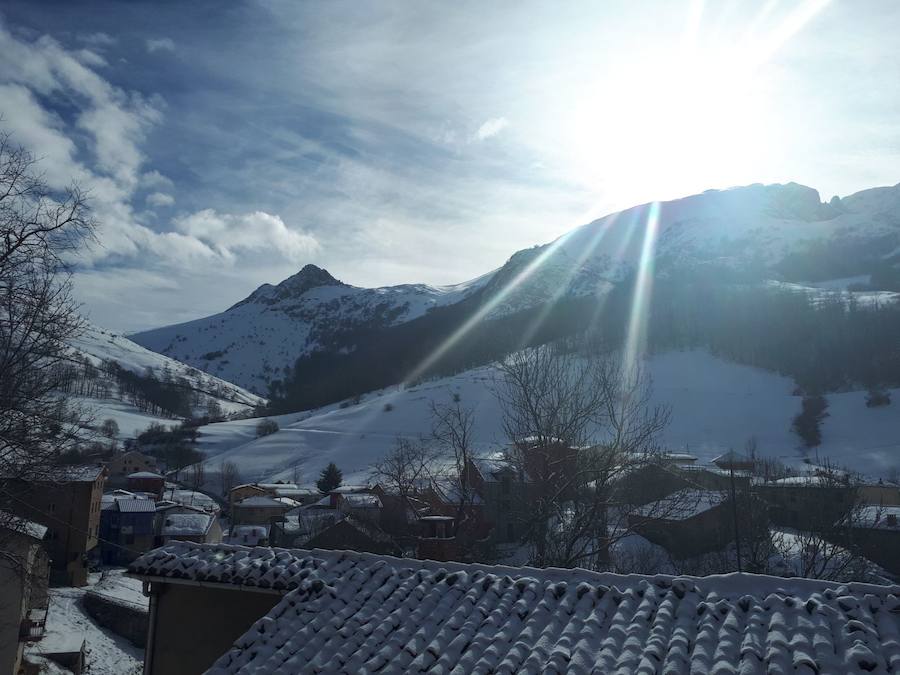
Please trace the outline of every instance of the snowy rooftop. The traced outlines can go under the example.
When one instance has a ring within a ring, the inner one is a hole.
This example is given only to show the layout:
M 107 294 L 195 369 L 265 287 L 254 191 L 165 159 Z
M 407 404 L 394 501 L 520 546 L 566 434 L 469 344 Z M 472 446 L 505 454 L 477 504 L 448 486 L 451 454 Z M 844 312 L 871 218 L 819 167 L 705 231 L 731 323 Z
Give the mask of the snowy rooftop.
M 342 497 L 342 501 L 350 508 L 381 508 L 382 504 L 377 495 L 371 494 L 344 494 Z
M 128 474 L 127 478 L 132 479 L 163 479 L 163 476 L 157 473 L 148 471 L 141 471 Z
M 150 500 L 138 498 L 132 498 L 116 499 L 112 508 L 117 507 L 119 512 L 124 513 L 156 513 L 156 504 Z
M 192 513 L 190 514 L 182 513 L 166 515 L 162 530 L 162 534 L 166 536 L 202 536 L 208 531 L 214 517 L 208 514 Z
M 240 507 L 284 507 L 289 505 L 282 501 L 283 498 L 276 498 L 264 495 L 255 495 L 243 499 L 235 503 L 235 506 Z M 298 506 L 292 499 L 287 502 L 291 502 L 290 506 Z
M 867 506 L 860 509 L 858 519 L 853 525 L 860 527 L 890 530 L 900 532 L 900 506 Z
M 647 504 L 635 510 L 635 515 L 666 520 L 679 521 L 686 520 L 705 512 L 721 504 L 725 500 L 720 492 L 685 489 L 677 492 L 658 501 Z
M 292 590 L 215 664 L 210 673 L 317 672 L 420 672 L 811 673 L 897 672 L 900 664 L 900 588 L 735 574 L 709 577 L 626 576 L 577 570 L 546 570 L 430 562 L 346 552 L 310 551 L 178 543 L 145 554 L 129 568 L 136 574 Z

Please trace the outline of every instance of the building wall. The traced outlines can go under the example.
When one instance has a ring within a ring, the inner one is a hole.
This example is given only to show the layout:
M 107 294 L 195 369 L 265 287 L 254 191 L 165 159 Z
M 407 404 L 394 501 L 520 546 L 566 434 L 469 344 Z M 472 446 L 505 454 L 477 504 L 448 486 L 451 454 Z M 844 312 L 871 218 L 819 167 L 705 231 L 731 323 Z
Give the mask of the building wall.
M 46 553 L 36 540 L 15 534 L 0 532 L 0 542 L 5 553 L 16 559 L 15 563 L 6 556 L 0 556 L 0 673 L 17 673 L 21 660 L 23 644 L 19 635 L 20 628 L 30 609 L 47 607 L 47 588 L 48 564 Z
M 274 507 L 243 507 L 239 505 L 235 505 L 232 509 L 232 523 L 235 525 L 269 525 L 275 519 L 279 519 L 290 509 L 286 506 Z
M 281 599 L 282 595 L 244 590 L 219 589 L 213 586 L 192 586 L 173 584 L 153 584 L 153 592 L 156 596 L 155 616 L 151 615 L 152 644 L 148 649 L 150 668 L 146 675 L 197 675 L 207 670 L 217 658 L 229 650 L 235 640 L 248 630 L 253 623 L 264 615 Z
M 101 473 L 96 480 L 20 486 L 20 502 L 16 510 L 23 517 L 46 526 L 48 530 L 44 545 L 51 559 L 52 578 L 56 582 L 76 586 L 87 584 L 87 555 L 97 546 L 101 511 L 101 499 L 105 478 Z
M 123 477 L 133 473 L 145 471 L 153 472 L 157 472 L 157 466 L 155 458 L 148 456 L 136 451 L 131 451 L 116 455 L 108 462 L 107 467 L 110 477 Z

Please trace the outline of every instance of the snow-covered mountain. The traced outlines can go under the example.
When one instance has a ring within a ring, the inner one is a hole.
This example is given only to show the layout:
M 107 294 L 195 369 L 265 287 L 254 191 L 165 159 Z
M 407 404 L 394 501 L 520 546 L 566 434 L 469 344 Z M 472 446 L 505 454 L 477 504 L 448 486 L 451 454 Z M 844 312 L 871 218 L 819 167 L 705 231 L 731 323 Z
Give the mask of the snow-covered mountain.
M 81 403 L 89 409 L 98 422 L 113 418 L 119 426 L 121 438 L 133 437 L 154 422 L 172 424 L 176 420 L 139 409 L 128 396 L 123 395 L 115 378 L 104 373 L 108 364 L 114 363 L 124 371 L 143 377 L 150 375 L 158 379 L 177 382 L 192 393 L 197 403 L 195 413 L 204 415 L 210 401 L 216 402 L 223 414 L 248 413 L 265 401 L 260 397 L 238 386 L 161 354 L 149 350 L 124 337 L 88 323 L 83 333 L 70 344 L 73 365 L 88 363 L 94 367 L 96 384 L 89 386 L 80 386 L 74 393 Z
M 281 378 L 296 360 L 313 352 L 345 352 L 366 341 L 368 333 L 426 316 L 436 308 L 465 304 L 483 308 L 478 317 L 488 320 L 538 306 L 559 298 L 603 294 L 636 269 L 643 257 L 652 262 L 656 274 L 664 275 L 680 269 L 710 268 L 741 272 L 760 282 L 788 283 L 810 289 L 833 280 L 853 279 L 856 291 L 876 293 L 879 300 L 896 299 L 900 286 L 900 186 L 871 189 L 825 203 L 814 189 L 792 183 L 784 185 L 754 185 L 721 191 L 711 191 L 677 200 L 643 205 L 609 215 L 574 230 L 553 242 L 514 253 L 504 266 L 467 283 L 438 288 L 420 284 L 368 289 L 346 285 L 312 264 L 276 286 L 266 284 L 221 314 L 131 335 L 134 342 L 260 393 L 266 393 L 270 381 Z
M 284 368 L 293 364 L 296 359 L 317 350 L 329 350 L 338 334 L 369 330 L 398 324 L 422 316 L 431 308 L 454 304 L 473 293 L 486 282 L 488 276 L 457 286 L 437 287 L 420 284 L 369 289 L 352 286 L 337 280 L 326 271 L 313 265 L 306 265 L 297 273 L 275 286 L 266 284 L 222 313 L 188 322 L 135 334 L 129 337 L 136 343 L 258 392 L 265 394 L 269 380 L 279 377 Z

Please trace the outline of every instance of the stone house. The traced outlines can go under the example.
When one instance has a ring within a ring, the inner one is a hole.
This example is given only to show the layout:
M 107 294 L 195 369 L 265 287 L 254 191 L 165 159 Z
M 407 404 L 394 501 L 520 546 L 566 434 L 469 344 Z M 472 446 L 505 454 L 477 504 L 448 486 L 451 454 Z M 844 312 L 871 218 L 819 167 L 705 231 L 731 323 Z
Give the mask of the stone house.
M 47 531 L 45 526 L 4 512 L 0 512 L 0 569 L 0 587 L 2 594 L 0 601 L 0 672 L 15 674 L 19 672 L 25 642 L 41 640 L 48 606 L 49 559 L 43 544 Z
M 80 587 L 87 583 L 89 559 L 98 543 L 101 511 L 101 501 L 106 474 L 104 466 L 63 466 L 55 468 L 47 479 L 30 483 L 20 482 L 10 487 L 13 499 L 11 506 L 19 516 L 47 527 L 47 534 L 43 541 L 51 562 L 51 582 Z

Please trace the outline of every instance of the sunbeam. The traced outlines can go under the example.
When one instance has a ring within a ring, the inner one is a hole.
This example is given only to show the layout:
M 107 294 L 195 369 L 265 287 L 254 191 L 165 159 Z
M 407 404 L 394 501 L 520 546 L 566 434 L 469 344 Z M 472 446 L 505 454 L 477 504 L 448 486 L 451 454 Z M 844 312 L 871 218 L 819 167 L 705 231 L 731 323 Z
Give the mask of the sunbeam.
M 640 258 L 637 266 L 635 284 L 624 349 L 623 360 L 625 368 L 624 372 L 636 372 L 636 366 L 646 347 L 646 342 L 654 272 L 654 260 L 660 213 L 660 206 L 658 202 L 652 202 L 648 209 Z

